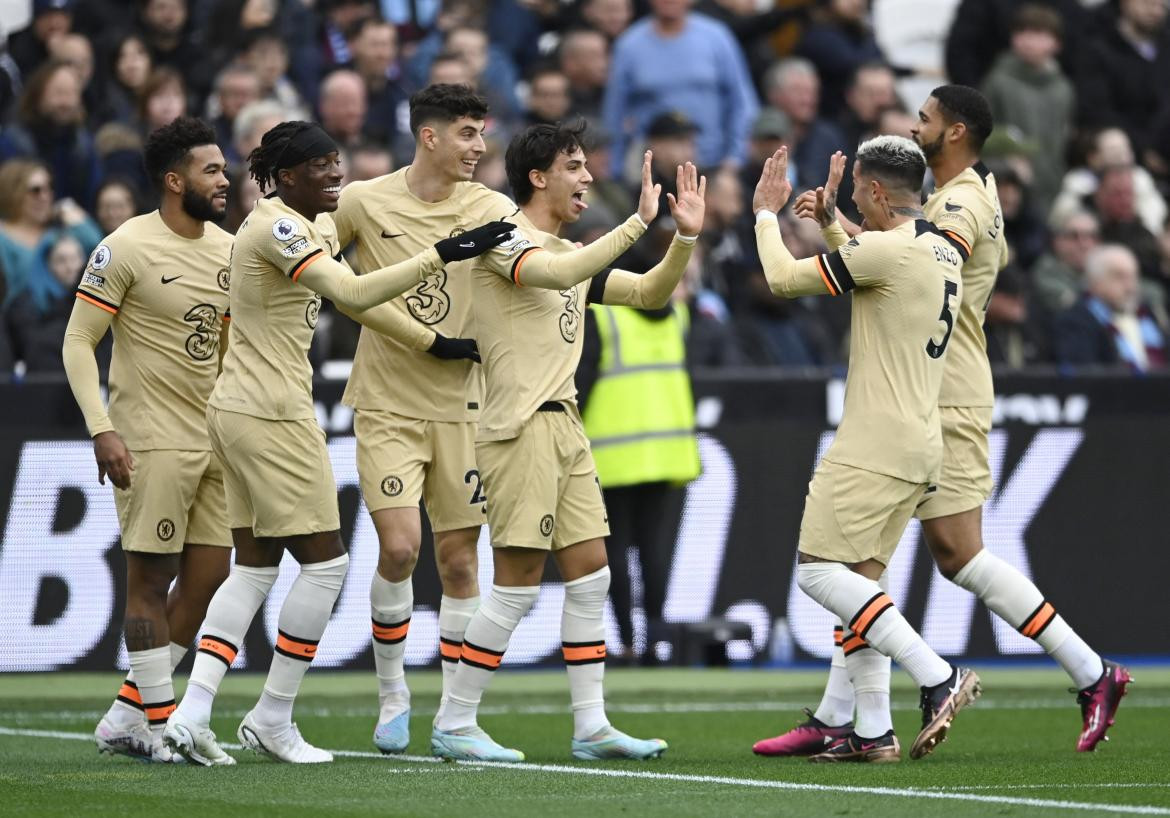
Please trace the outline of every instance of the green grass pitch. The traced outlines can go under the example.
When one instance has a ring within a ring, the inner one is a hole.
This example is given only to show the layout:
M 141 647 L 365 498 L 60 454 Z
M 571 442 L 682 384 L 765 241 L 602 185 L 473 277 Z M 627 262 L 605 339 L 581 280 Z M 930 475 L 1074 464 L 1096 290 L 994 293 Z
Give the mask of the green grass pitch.
M 209 769 L 145 764 L 97 754 L 90 734 L 115 692 L 119 676 L 68 673 L 0 676 L 0 816 L 181 816 L 458 816 L 524 818 L 531 816 L 867 816 L 1022 816 L 1135 814 L 1170 815 L 1170 668 L 1139 667 L 1108 743 L 1093 755 L 1073 752 L 1081 717 L 1059 671 L 984 669 L 984 698 L 958 717 L 948 742 L 924 761 L 889 765 L 813 765 L 802 759 L 758 759 L 749 750 L 754 740 L 788 729 L 820 698 L 821 671 L 611 670 L 606 681 L 611 721 L 631 734 L 666 738 L 671 749 L 657 762 L 588 764 L 569 760 L 568 686 L 563 672 L 502 670 L 485 696 L 480 724 L 502 743 L 525 750 L 529 761 L 515 765 L 441 763 L 428 759 L 430 723 L 438 697 L 438 672 L 408 672 L 413 695 L 411 756 L 383 758 L 370 743 L 377 705 L 373 673 L 309 672 L 295 715 L 305 737 L 319 746 L 347 752 L 330 765 L 291 767 L 235 750 L 236 767 Z M 235 726 L 259 694 L 263 677 L 233 673 L 223 685 L 213 725 L 222 741 L 235 745 Z M 902 673 L 895 671 L 895 729 L 907 749 L 919 723 L 916 692 Z

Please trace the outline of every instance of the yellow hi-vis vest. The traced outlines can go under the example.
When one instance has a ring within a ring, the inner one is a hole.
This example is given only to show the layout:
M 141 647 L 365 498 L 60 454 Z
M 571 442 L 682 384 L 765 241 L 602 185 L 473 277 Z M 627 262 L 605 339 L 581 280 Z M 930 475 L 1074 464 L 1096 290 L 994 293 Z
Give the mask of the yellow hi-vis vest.
M 700 475 L 700 463 L 695 430 L 694 401 L 685 362 L 685 336 L 690 320 L 685 306 L 676 305 L 671 316 L 654 321 L 631 307 L 593 304 L 601 345 L 598 376 L 588 399 L 583 419 L 602 486 L 607 488 L 662 481 L 683 484 Z

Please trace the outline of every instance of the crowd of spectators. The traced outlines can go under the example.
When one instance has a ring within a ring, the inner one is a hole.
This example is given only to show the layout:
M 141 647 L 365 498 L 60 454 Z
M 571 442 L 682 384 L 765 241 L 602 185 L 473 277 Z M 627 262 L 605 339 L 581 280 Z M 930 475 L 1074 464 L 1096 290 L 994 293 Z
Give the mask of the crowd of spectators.
M 798 191 L 823 182 L 830 155 L 880 133 L 910 135 L 923 99 L 935 85 L 956 81 L 983 89 L 997 121 L 983 158 L 996 173 L 1011 256 L 987 308 L 988 351 L 996 366 L 1101 366 L 1138 373 L 1166 368 L 1170 271 L 1170 22 L 1165 0 L 670 0 L 31 0 L 0 1 L 0 373 L 60 370 L 60 342 L 84 261 L 104 234 L 155 204 L 140 158 L 145 134 L 183 114 L 203 115 L 215 127 L 233 179 L 227 229 L 235 230 L 260 194 L 244 165 L 265 130 L 285 119 L 316 118 L 346 151 L 347 182 L 387 173 L 411 159 L 408 97 L 430 81 L 469 83 L 488 98 L 492 111 L 478 180 L 506 192 L 503 155 L 509 136 L 530 123 L 585 118 L 589 123 L 590 208 L 570 237 L 587 241 L 623 219 L 635 201 L 638 158 L 646 145 L 654 149 L 656 178 L 670 192 L 676 163 L 694 160 L 709 177 L 707 226 L 679 296 L 691 305 L 690 359 L 699 366 L 840 366 L 846 355 L 849 312 L 847 299 L 778 300 L 770 296 L 755 249 L 749 200 L 763 160 L 782 144 L 790 147 L 792 181 Z M 315 356 L 350 358 L 355 335 L 339 319 L 320 322 Z M 797 256 L 819 251 L 816 225 L 783 215 L 782 230 Z M 838 204 L 852 217 L 848 173 Z M 620 263 L 635 270 L 644 261 L 635 251 Z M 642 242 L 653 259 L 658 236 Z

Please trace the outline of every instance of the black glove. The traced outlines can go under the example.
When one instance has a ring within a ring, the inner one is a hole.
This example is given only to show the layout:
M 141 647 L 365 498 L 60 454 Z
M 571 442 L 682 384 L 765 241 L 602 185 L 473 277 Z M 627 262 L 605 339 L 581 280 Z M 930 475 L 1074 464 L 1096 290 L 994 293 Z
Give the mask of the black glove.
M 479 255 L 505 241 L 515 229 L 515 225 L 502 221 L 494 221 L 469 230 L 459 235 L 441 240 L 434 245 L 444 263 L 469 259 Z
M 435 342 L 427 349 L 428 353 L 440 359 L 449 360 L 468 359 L 477 363 L 481 362 L 476 340 L 464 338 L 449 338 L 440 334 L 436 333 Z

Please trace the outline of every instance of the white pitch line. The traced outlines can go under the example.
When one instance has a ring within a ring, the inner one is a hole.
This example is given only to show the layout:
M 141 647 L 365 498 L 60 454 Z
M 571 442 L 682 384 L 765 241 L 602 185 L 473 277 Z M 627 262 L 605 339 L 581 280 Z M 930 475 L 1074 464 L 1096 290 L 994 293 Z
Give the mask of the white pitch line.
M 754 702 L 701 702 L 607 703 L 607 712 L 648 715 L 661 714 L 691 714 L 753 712 L 797 712 L 809 702 L 803 699 Z M 1073 699 L 1045 699 L 1033 700 L 997 699 L 984 697 L 978 701 L 978 710 L 1070 710 L 1076 705 Z M 98 720 L 105 711 L 89 710 L 61 710 L 48 713 L 36 713 L 0 709 L 0 719 L 22 722 L 69 721 Z M 565 704 L 536 704 L 532 705 L 489 705 L 480 707 L 479 714 L 487 716 L 508 715 L 560 715 L 569 712 Z M 367 708 L 300 707 L 297 712 L 305 715 L 326 718 L 369 718 L 377 709 L 372 705 Z M 1170 709 L 1170 698 L 1139 698 L 1126 702 L 1125 709 Z M 919 706 L 909 701 L 891 702 L 891 709 L 895 711 L 917 711 Z M 242 709 L 227 709 L 216 712 L 219 717 L 241 718 L 249 711 Z M 415 716 L 434 716 L 437 710 L 424 706 L 412 708 Z
M 1021 806 L 1061 810 L 1092 811 L 1146 815 L 1170 816 L 1170 809 L 1156 806 L 1115 804 L 976 794 L 967 792 L 953 792 L 911 788 L 907 789 L 802 783 L 782 781 L 616 769 L 566 765 L 468 761 L 449 764 L 448 769 L 503 769 L 527 772 L 539 772 L 612 778 L 706 784 L 718 784 L 750 788 L 823 793 L 861 794 L 901 798 L 958 801 Z M 92 741 L 93 736 L 85 733 L 17 729 L 0 726 L 0 735 Z M 439 763 L 439 759 L 417 756 L 389 756 L 372 752 L 344 750 L 330 750 L 334 755 L 353 758 L 426 763 Z M 239 745 L 223 744 L 228 749 L 242 749 Z

